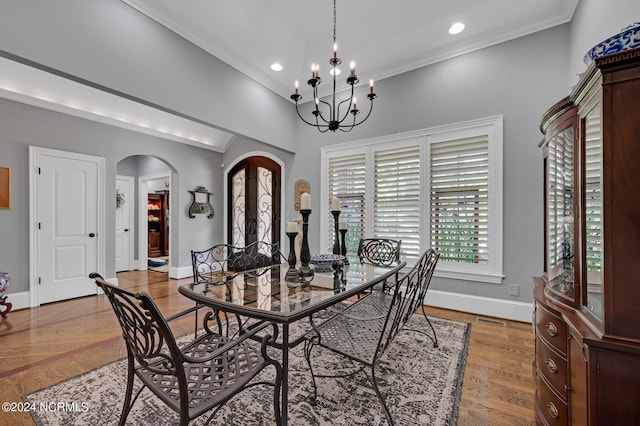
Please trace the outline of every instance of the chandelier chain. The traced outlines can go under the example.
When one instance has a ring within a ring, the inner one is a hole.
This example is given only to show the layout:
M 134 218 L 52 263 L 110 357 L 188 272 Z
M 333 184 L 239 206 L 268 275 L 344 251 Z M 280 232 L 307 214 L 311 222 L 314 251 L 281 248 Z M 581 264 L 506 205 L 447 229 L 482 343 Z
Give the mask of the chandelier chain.
M 338 0 L 334 0 L 333 17 L 333 36 L 334 44 L 336 41 L 336 15 L 337 17 L 336 8 L 336 1 Z

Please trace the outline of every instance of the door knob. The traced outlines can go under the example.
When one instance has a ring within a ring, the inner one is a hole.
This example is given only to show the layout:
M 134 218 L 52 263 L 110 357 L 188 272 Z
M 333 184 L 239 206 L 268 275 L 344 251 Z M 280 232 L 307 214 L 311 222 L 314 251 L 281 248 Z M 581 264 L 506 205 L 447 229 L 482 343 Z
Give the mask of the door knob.
M 128 229 L 124 229 L 124 232 L 128 232 L 130 230 Z
M 90 237 L 92 238 L 95 237 L 95 233 L 90 233 L 89 236 Z

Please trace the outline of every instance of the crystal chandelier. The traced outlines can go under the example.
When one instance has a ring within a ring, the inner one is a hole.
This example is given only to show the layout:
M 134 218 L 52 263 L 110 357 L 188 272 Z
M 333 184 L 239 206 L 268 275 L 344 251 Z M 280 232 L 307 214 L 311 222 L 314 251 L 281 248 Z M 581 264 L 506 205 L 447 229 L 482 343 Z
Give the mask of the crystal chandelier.
M 297 113 L 301 120 L 307 124 L 317 127 L 321 134 L 330 130 L 334 132 L 337 130 L 347 132 L 366 121 L 371 114 L 373 106 L 373 100 L 377 97 L 373 90 L 373 80 L 370 80 L 370 92 L 366 95 L 370 102 L 370 106 L 367 115 L 359 121 L 356 120 L 361 111 L 357 107 L 357 102 L 354 92 L 355 85 L 360 81 L 355 72 L 355 62 L 351 60 L 350 67 L 350 75 L 346 78 L 346 83 L 351 86 L 351 93 L 349 98 L 343 100 L 336 105 L 336 77 L 339 73 L 337 66 L 341 64 L 341 60 L 337 56 L 336 29 L 336 0 L 334 0 L 333 31 L 333 57 L 329 59 L 329 64 L 333 67 L 331 73 L 333 76 L 333 93 L 331 99 L 331 103 L 320 99 L 318 95 L 318 87 L 322 80 L 319 75 L 319 64 L 312 64 L 312 76 L 306 83 L 312 88 L 315 101 L 315 107 L 311 113 L 315 116 L 314 122 L 306 120 L 301 114 L 299 108 L 299 101 L 303 98 L 299 93 L 299 84 L 297 79 L 295 83 L 295 93 L 291 95 L 291 99 L 295 102 Z M 346 109 L 341 113 L 341 109 L 347 101 Z M 353 120 L 347 120 L 350 114 L 353 116 Z

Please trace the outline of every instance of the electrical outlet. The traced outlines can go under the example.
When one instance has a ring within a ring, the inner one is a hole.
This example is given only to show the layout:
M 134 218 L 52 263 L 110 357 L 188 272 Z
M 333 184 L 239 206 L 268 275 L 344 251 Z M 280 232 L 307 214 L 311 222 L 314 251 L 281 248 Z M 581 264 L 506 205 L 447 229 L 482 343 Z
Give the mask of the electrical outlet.
M 520 285 L 514 284 L 510 285 L 511 289 L 510 295 L 515 297 L 519 297 L 520 295 Z

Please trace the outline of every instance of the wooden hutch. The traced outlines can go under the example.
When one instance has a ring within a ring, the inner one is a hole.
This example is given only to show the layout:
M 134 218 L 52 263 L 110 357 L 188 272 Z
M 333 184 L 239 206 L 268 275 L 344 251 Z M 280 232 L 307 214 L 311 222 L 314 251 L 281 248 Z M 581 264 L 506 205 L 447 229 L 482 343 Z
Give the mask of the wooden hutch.
M 640 425 L 640 48 L 598 58 L 590 65 L 571 94 L 548 110 L 542 119 L 544 165 L 545 257 L 543 276 L 534 278 L 536 353 L 535 360 L 536 382 L 535 408 L 538 425 Z

